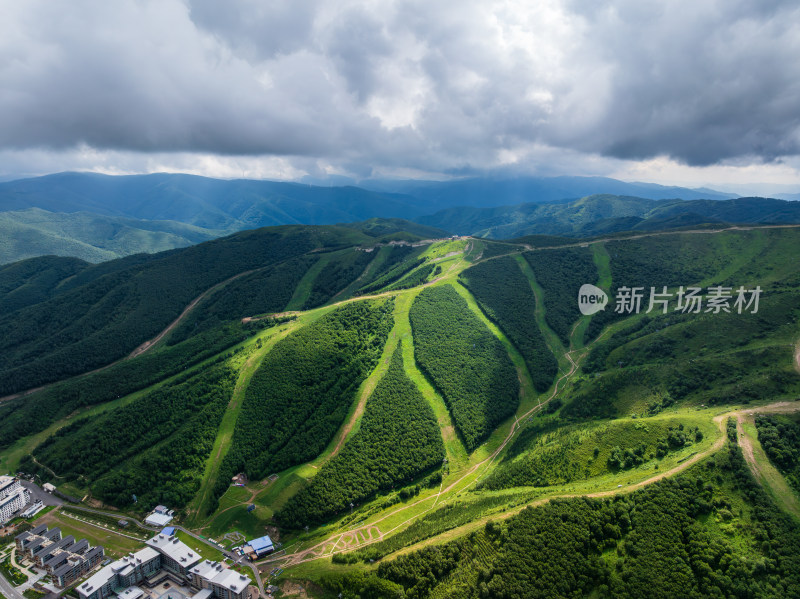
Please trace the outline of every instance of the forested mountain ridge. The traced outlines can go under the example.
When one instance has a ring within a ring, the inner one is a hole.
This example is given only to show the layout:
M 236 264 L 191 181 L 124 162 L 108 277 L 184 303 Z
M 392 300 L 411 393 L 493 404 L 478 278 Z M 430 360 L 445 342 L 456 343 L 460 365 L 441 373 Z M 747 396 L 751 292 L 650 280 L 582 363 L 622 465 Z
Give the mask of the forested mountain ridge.
M 793 489 L 796 427 L 784 419 L 757 420 L 760 435 L 748 424 L 753 414 L 793 414 L 800 408 L 797 357 L 800 281 L 795 261 L 800 227 L 645 233 L 590 239 L 498 242 L 472 238 L 425 240 L 390 223 L 374 222 L 357 226 L 268 229 L 213 242 L 238 248 L 208 250 L 209 243 L 163 255 L 163 260 L 193 250 L 194 260 L 261 252 L 262 265 L 239 264 L 238 277 L 211 286 L 154 348 L 102 370 L 0 404 L 0 461 L 12 471 L 18 468 L 136 516 L 159 502 L 176 509 L 182 526 L 219 540 L 233 530 L 249 538 L 267 532 L 284 545 L 259 567 L 301 583 L 312 596 L 437 597 L 641 596 L 644 588 L 666 598 L 683 588 L 689 596 L 793 596 L 800 528 L 775 497 L 771 481 L 751 479 L 749 446 L 762 437 L 766 453 Z M 133 257 L 93 267 L 70 259 L 36 259 L 0 269 L 0 298 L 10 306 L 34 302 L 32 308 L 132 269 L 147 269 L 151 257 Z M 588 282 L 608 292 L 611 305 L 589 317 L 578 310 L 578 289 Z M 644 293 L 639 313 L 613 310 L 620 287 L 641 287 Z M 679 287 L 701 287 L 703 310 L 677 309 Z M 736 310 L 734 290 L 760 288 L 758 310 Z M 715 287 L 732 289 L 727 311 L 705 303 Z M 647 309 L 651 287 L 670 296 L 669 310 Z M 240 472 L 248 481 L 242 489 L 230 483 Z M 127 489 L 136 489 L 139 503 L 133 504 Z
M 399 230 L 397 222 L 387 224 L 388 238 L 365 234 L 356 226 L 289 226 L 248 231 L 187 248 L 150 255 L 139 255 L 94 265 L 77 262 L 73 259 L 39 258 L 0 267 L 0 304 L 7 308 L 0 316 L 0 324 L 5 332 L 0 343 L 0 394 L 10 394 L 97 368 L 121 358 L 162 331 L 198 296 L 229 279 L 245 275 L 268 277 L 274 272 L 269 268 L 294 258 L 309 256 L 303 263 L 305 269 L 318 264 L 321 276 L 312 281 L 311 306 L 324 303 L 358 277 L 384 246 L 384 255 L 394 247 L 385 245 L 397 237 Z M 283 311 L 291 297 L 293 286 L 288 289 L 290 296 L 282 303 L 267 302 L 255 313 Z M 415 242 L 420 236 L 404 232 L 401 237 Z M 299 264 L 291 269 L 302 276 Z
M 368 189 L 408 194 L 426 201 L 430 204 L 444 208 L 448 206 L 502 206 L 526 202 L 538 202 L 547 203 L 572 200 L 592 194 L 606 194 L 647 198 L 656 200 L 679 198 L 685 200 L 705 199 L 716 200 L 732 198 L 738 195 L 705 188 L 694 189 L 654 184 L 626 182 L 605 177 L 578 176 L 522 177 L 488 177 L 478 178 L 470 177 L 448 181 L 420 181 L 416 180 L 396 181 L 366 181 L 361 184 Z
M 487 208 L 463 206 L 451 208 L 416 219 L 422 223 L 460 233 L 495 239 L 507 239 L 539 234 L 587 237 L 623 231 L 648 231 L 708 224 L 771 224 L 800 222 L 800 206 L 797 202 L 765 198 L 739 198 L 723 200 L 682 200 L 670 199 L 654 200 L 640 197 L 598 194 L 567 202 L 549 203 L 528 203 Z
M 504 206 L 521 202 L 549 202 L 574 199 L 593 193 L 617 194 L 657 199 L 672 198 L 716 200 L 733 197 L 729 194 L 713 191 L 628 183 L 611 179 L 580 177 L 485 179 L 468 179 L 441 182 L 365 181 L 359 188 L 355 185 L 334 187 L 274 181 L 241 179 L 225 180 L 181 174 L 160 173 L 145 175 L 113 176 L 91 173 L 64 172 L 40 177 L 0 182 L 0 212 L 38 208 L 52 212 L 88 212 L 102 215 L 154 220 L 170 220 L 212 229 L 232 230 L 286 224 L 328 224 L 358 221 L 373 217 L 414 217 L 455 206 Z
M 94 263 L 141 252 L 151 253 L 183 247 L 239 231 L 269 226 L 349 223 L 382 217 L 405 218 L 427 212 L 427 203 L 406 195 L 370 191 L 356 187 L 324 187 L 295 183 L 254 180 L 224 180 L 180 174 L 113 176 L 90 173 L 61 173 L 40 177 L 0 183 L 0 264 L 42 255 L 55 255 L 77 257 Z M 430 237 L 431 229 L 418 225 L 410 225 Z M 395 232 L 410 229 L 394 226 Z

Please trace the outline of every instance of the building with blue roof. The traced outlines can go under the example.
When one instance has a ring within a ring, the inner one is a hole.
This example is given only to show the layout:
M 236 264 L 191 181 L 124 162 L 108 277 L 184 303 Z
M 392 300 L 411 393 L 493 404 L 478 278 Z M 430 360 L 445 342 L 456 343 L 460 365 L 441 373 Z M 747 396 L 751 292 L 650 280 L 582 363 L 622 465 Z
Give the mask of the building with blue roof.
M 258 559 L 274 551 L 275 549 L 273 542 L 269 536 L 265 535 L 265 536 L 249 541 L 244 548 L 244 554 L 248 556 L 252 560 Z

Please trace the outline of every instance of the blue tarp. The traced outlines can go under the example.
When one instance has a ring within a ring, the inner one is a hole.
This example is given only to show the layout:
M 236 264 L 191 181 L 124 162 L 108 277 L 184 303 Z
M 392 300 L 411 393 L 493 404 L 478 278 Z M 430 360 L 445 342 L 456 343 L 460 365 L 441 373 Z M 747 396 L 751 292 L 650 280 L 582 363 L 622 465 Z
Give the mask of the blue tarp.
M 167 535 L 170 536 L 174 534 L 175 528 L 173 527 L 164 527 L 166 528 L 162 529 L 161 534 Z

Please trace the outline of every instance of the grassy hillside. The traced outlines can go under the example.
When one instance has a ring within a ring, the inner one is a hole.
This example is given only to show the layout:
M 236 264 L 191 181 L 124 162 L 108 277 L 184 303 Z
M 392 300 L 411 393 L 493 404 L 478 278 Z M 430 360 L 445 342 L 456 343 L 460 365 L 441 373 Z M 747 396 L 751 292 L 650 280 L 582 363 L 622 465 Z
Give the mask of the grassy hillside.
M 758 433 L 758 440 L 772 463 L 779 469 L 796 493 L 800 495 L 800 420 L 796 417 L 777 415 L 758 415 L 755 420 Z
M 753 479 L 737 446 L 733 445 L 712 459 L 673 480 L 663 481 L 627 496 L 610 499 L 566 499 L 527 509 L 506 521 L 490 521 L 479 530 L 440 546 L 426 548 L 380 564 L 368 573 L 330 574 L 322 580 L 325 586 L 347 598 L 368 588 L 377 597 L 403 596 L 425 598 L 612 596 L 624 597 L 795 596 L 800 590 L 800 551 L 796 542 L 800 531 L 798 523 L 779 511 Z
M 134 504 L 133 494 L 141 501 L 140 509 L 147 509 L 159 504 L 168 504 L 180 508 L 197 492 L 202 465 L 209 456 L 212 443 L 235 382 L 235 372 L 224 366 L 217 366 L 197 375 L 181 379 L 147 394 L 132 403 L 100 415 L 79 420 L 61 429 L 36 449 L 32 459 L 24 460 L 21 466 L 27 471 L 38 471 L 37 463 L 58 473 L 69 481 L 78 478 L 90 487 L 96 497 L 120 507 Z
M 528 427 L 514 442 L 497 468 L 480 485 L 487 489 L 497 489 L 530 486 L 545 487 L 601 476 L 635 468 L 658 469 L 658 463 L 673 452 L 683 450 L 686 455 L 690 454 L 695 444 L 713 432 L 713 427 L 702 421 L 672 417 L 642 420 L 622 420 L 603 425 L 567 425 L 547 431 L 550 427 Z
M 545 238 L 503 243 L 472 239 L 389 245 L 383 226 L 372 237 L 350 227 L 281 228 L 210 242 L 230 247 L 190 254 L 170 276 L 190 278 L 220 256 L 242 275 L 211 286 L 196 306 L 151 350 L 110 367 L 0 404 L 0 464 L 32 471 L 73 494 L 87 494 L 135 516 L 155 501 L 179 508 L 179 524 L 232 545 L 235 532 L 250 538 L 267 533 L 284 545 L 258 565 L 265 581 L 303 586 L 309 596 L 440 597 L 502 596 L 794 596 L 800 535 L 792 509 L 796 413 L 800 412 L 797 355 L 800 285 L 795 257 L 800 228 L 662 233 L 581 242 Z M 132 257 L 98 266 L 61 258 L 35 259 L 0 269 L 1 301 L 47 305 L 106 281 L 150 271 L 152 258 Z M 720 285 L 763 289 L 757 313 L 675 310 L 647 310 L 649 288 Z M 590 281 L 613 293 L 622 285 L 646 288 L 640 314 L 603 311 L 589 318 L 577 311 L 577 287 Z M 238 257 L 255 252 L 263 262 L 243 271 Z M 293 254 L 285 248 L 304 240 L 312 249 Z M 245 487 L 230 484 L 237 473 L 247 474 Z M 191 248 L 164 255 L 162 261 L 197 250 Z M 183 285 L 173 280 L 157 292 Z

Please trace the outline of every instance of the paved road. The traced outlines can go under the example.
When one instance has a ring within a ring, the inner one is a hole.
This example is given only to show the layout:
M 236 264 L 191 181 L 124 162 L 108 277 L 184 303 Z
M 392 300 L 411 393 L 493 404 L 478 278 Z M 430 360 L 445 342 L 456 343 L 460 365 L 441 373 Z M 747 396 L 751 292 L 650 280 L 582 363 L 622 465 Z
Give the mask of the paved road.
M 34 483 L 25 480 L 21 480 L 21 485 L 29 491 L 31 495 L 31 502 L 33 503 L 40 499 L 46 506 L 56 505 L 63 505 L 65 501 L 54 495 L 46 492 Z
M 8 599 L 25 599 L 23 595 L 14 587 L 11 584 L 3 575 L 0 575 L 0 592 Z
M 119 512 L 105 511 L 97 509 L 85 507 L 86 506 L 70 504 L 70 509 L 114 517 L 114 518 L 123 519 L 135 522 L 140 528 L 155 532 L 159 532 L 164 527 L 154 527 L 144 523 L 123 513 Z

